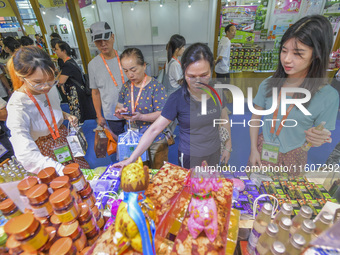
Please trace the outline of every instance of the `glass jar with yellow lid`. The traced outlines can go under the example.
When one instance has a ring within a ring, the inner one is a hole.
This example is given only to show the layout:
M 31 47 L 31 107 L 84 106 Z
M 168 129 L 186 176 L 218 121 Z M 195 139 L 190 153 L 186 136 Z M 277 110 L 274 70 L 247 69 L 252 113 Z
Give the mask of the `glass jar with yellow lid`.
M 88 204 L 84 203 L 81 203 L 79 204 L 80 212 L 78 219 L 80 226 L 83 230 L 85 234 L 86 234 L 92 231 L 97 225 L 96 220 L 93 215 L 91 210 Z

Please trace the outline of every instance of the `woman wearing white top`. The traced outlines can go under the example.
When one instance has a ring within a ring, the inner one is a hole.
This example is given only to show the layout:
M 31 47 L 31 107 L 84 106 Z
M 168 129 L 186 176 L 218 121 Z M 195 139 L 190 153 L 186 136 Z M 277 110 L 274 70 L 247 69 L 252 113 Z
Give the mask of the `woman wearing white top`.
M 176 34 L 170 38 L 166 48 L 167 50 L 167 61 L 165 69 L 166 70 L 166 74 L 168 77 L 169 81 L 164 81 L 165 84 L 163 84 L 166 88 L 168 95 L 169 96 L 179 88 L 180 88 L 181 81 L 183 78 L 183 74 L 181 64 L 179 60 L 178 59 L 183 53 L 185 49 L 186 40 L 183 36 Z
M 15 155 L 27 171 L 38 174 L 37 173 L 47 167 L 54 167 L 58 173 L 62 175 L 62 170 L 66 164 L 73 162 L 78 163 L 81 168 L 88 168 L 88 164 L 84 158 L 77 158 L 66 161 L 70 158 L 65 150 L 67 143 L 66 137 L 68 133 L 66 127 L 62 125 L 64 118 L 69 120 L 72 126 L 77 125 L 78 121 L 76 117 L 61 111 L 59 97 L 55 86 L 58 82 L 55 78 L 55 67 L 47 53 L 35 46 L 25 46 L 17 50 L 9 61 L 8 66 L 15 90 L 7 105 L 8 116 L 7 121 L 7 125 L 11 132 L 11 136 L 10 140 L 14 149 Z

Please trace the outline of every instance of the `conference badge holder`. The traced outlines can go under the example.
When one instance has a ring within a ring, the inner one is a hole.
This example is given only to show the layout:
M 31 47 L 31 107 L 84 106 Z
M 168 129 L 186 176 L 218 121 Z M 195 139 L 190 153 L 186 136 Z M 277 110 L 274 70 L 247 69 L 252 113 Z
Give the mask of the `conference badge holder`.
M 278 162 L 278 158 L 280 145 L 279 143 L 271 142 L 263 142 L 261 160 L 269 162 L 276 164 Z
M 55 144 L 53 148 L 52 147 L 55 156 L 58 162 L 61 163 L 61 164 L 72 160 L 72 155 L 67 143 L 65 142 L 58 142 L 58 139 L 57 139 Z

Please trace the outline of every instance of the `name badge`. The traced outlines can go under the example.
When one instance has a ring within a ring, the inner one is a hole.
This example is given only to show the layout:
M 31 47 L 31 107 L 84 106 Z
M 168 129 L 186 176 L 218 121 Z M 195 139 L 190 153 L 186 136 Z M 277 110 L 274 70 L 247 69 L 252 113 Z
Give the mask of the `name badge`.
M 68 146 L 67 144 L 63 144 L 65 145 L 61 145 L 54 148 L 53 150 L 57 160 L 60 163 L 64 163 L 69 161 L 72 160 L 72 156 Z
M 261 160 L 269 162 L 276 164 L 278 160 L 279 150 L 280 147 L 279 144 L 273 143 L 264 142 L 262 147 L 262 151 Z

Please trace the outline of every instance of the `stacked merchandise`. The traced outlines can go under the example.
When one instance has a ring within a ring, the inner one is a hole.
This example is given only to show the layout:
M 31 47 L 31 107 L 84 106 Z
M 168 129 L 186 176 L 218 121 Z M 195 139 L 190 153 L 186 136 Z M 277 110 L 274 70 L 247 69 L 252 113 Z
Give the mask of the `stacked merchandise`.
M 190 171 L 169 163 L 165 164 L 155 175 L 147 187 L 145 179 L 147 171 L 142 166 L 140 161 L 129 165 L 122 170 L 121 188 L 124 192 L 124 201 L 120 204 L 115 225 L 111 225 L 90 250 L 90 254 L 111 254 L 116 251 L 124 249 L 125 254 L 141 254 L 140 237 L 144 234 L 140 232 L 130 232 L 137 227 L 130 222 L 134 215 L 126 212 L 126 204 L 131 203 L 131 196 L 137 193 L 139 197 L 137 201 L 144 213 L 147 228 L 151 238 L 156 245 L 152 254 L 226 254 L 226 250 L 232 253 L 236 245 L 238 226 L 237 213 L 231 213 L 231 204 L 232 184 L 230 180 L 215 178 L 205 178 L 189 177 Z M 199 220 L 202 214 L 206 218 L 201 228 Z M 140 182 L 134 184 L 136 173 L 139 177 Z M 152 232 L 153 221 L 155 223 L 156 233 Z M 130 181 L 130 185 L 126 185 L 127 176 Z M 122 228 L 125 222 L 127 227 Z M 199 193 L 193 192 L 199 189 Z
M 246 48 L 232 48 L 230 54 L 230 67 L 231 71 L 253 71 L 258 70 L 258 66 L 260 62 L 260 58 L 262 49 Z
M 279 57 L 278 50 L 264 50 L 260 48 L 232 48 L 230 55 L 230 61 L 231 71 L 269 71 L 276 70 L 278 61 L 279 61 Z
M 284 203 L 288 203 L 292 205 L 294 209 L 292 214 L 293 216 L 298 214 L 302 206 L 307 205 L 313 210 L 312 218 L 316 217 L 326 203 L 327 201 L 337 203 L 336 199 L 332 198 L 323 185 L 311 183 L 304 177 L 298 177 L 288 176 L 288 174 L 282 174 L 282 176 L 274 176 L 274 174 L 270 173 L 266 176 L 260 176 L 266 178 L 266 180 L 261 182 L 261 184 L 259 188 L 253 181 L 249 179 L 246 173 L 234 173 L 234 178 L 239 178 L 244 182 L 245 186 L 244 190 L 240 191 L 238 199 L 233 204 L 233 208 L 240 210 L 244 214 L 253 214 L 253 204 L 256 198 L 263 194 L 268 194 L 277 198 L 279 205 L 279 209 Z M 257 214 L 264 203 L 269 202 L 273 202 L 267 197 L 261 197 L 257 203 L 256 214 Z
M 20 163 L 16 160 L 15 156 L 11 156 L 13 157 L 9 160 L 5 160 L 0 168 L 0 183 L 4 183 L 21 180 L 31 174 L 26 171 Z
M 4 229 L 8 236 L 6 245 L 9 250 L 10 254 L 18 254 L 23 251 L 35 254 L 73 254 L 83 252 L 88 250 L 87 246 L 91 246 L 98 238 L 101 230 L 104 226 L 104 219 L 97 206 L 95 205 L 96 201 L 91 185 L 87 182 L 78 164 L 74 163 L 66 166 L 63 171 L 64 176 L 58 176 L 54 168 L 50 167 L 40 171 L 37 177 L 30 177 L 23 180 L 17 185 L 22 201 L 25 205 L 25 213 L 22 213 L 16 206 L 11 199 L 7 199 L 0 203 L 0 209 L 8 221 L 5 225 Z M 61 239 L 56 242 L 57 237 Z

